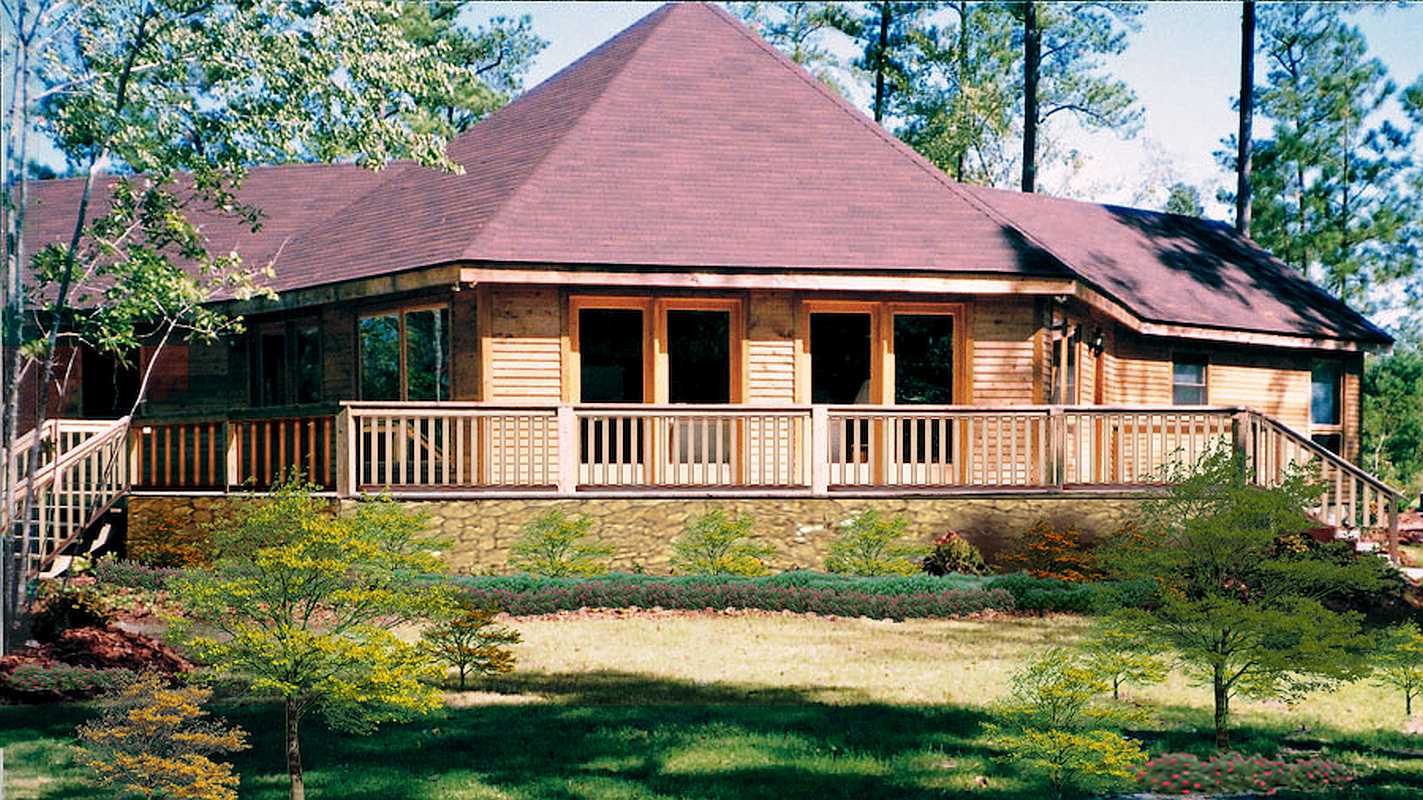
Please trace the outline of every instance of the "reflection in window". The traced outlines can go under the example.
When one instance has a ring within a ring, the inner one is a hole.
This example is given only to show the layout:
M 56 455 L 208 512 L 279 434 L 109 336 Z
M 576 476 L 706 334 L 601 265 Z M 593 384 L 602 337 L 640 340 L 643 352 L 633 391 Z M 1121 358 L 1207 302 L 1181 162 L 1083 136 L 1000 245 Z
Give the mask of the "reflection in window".
M 296 334 L 296 402 L 301 403 L 309 403 L 321 401 L 322 373 L 320 330 L 318 325 L 298 327 Z
M 811 400 L 816 404 L 861 404 L 873 402 L 871 379 L 871 315 L 864 313 L 817 313 L 810 315 Z
M 1060 338 L 1052 342 L 1052 385 L 1050 399 L 1051 404 L 1073 404 L 1077 402 L 1078 353 L 1080 340 L 1080 334 L 1074 331 L 1066 343 L 1067 362 L 1065 380 L 1067 386 L 1063 386 L 1062 360 L 1064 348 Z
M 1205 405 L 1207 401 L 1207 363 L 1204 356 L 1177 354 L 1173 361 L 1173 405 Z
M 953 364 L 953 317 L 945 314 L 927 315 L 898 314 L 894 318 L 894 332 L 895 402 L 902 404 L 952 404 Z
M 1315 425 L 1340 425 L 1340 404 L 1339 400 L 1340 366 L 1337 362 L 1321 361 L 1314 365 L 1311 372 L 1311 423 Z
M 449 322 L 447 309 L 429 309 L 405 313 L 405 338 L 407 385 L 407 400 L 449 400 Z
M 644 337 L 642 311 L 637 309 L 614 309 L 586 308 L 579 310 L 580 400 L 587 403 L 643 403 Z
M 282 331 L 261 334 L 259 348 L 260 378 L 260 396 L 258 400 L 259 405 L 280 405 L 286 403 L 286 341 Z
M 730 403 L 731 370 L 730 361 L 730 313 L 725 311 L 687 310 L 668 310 L 667 315 L 668 387 L 669 399 L 671 403 Z
M 368 400 L 401 400 L 400 371 L 400 321 L 396 313 L 360 318 L 359 329 L 361 398 Z

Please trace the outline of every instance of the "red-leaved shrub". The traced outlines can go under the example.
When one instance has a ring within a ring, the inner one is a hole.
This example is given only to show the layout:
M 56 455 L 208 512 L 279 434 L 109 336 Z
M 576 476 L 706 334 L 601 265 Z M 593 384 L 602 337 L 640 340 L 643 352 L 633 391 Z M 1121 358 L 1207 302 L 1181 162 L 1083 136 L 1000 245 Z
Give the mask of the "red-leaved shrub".
M 174 650 L 154 638 L 120 629 L 87 627 L 67 630 L 55 641 L 41 648 L 49 657 L 69 665 L 97 669 L 126 669 L 135 672 L 155 672 L 169 675 L 190 670 L 193 666 Z

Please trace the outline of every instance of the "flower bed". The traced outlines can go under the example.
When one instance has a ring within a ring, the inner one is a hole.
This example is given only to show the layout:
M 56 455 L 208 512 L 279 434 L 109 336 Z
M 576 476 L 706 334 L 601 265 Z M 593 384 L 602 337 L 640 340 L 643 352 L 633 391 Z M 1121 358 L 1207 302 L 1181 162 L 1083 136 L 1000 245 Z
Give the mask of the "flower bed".
M 1195 795 L 1246 792 L 1257 795 L 1272 795 L 1281 791 L 1300 792 L 1319 792 L 1336 790 L 1351 784 L 1358 776 L 1345 765 L 1317 758 L 1275 759 L 1228 753 L 1203 760 L 1189 754 L 1176 753 L 1163 755 L 1148 762 L 1136 777 L 1142 787 L 1154 793 Z
M 889 579 L 863 580 L 839 579 L 821 583 L 807 578 L 802 585 L 787 584 L 774 578 L 752 579 L 718 578 L 655 578 L 639 576 L 614 576 L 587 580 L 548 579 L 519 576 L 511 578 L 480 578 L 461 581 L 473 601 L 519 617 L 586 608 L 654 608 L 692 610 L 736 608 L 886 619 L 957 617 L 988 610 L 1008 611 L 1014 609 L 1012 594 L 1000 589 L 949 588 L 943 582 L 937 590 L 911 591 Z

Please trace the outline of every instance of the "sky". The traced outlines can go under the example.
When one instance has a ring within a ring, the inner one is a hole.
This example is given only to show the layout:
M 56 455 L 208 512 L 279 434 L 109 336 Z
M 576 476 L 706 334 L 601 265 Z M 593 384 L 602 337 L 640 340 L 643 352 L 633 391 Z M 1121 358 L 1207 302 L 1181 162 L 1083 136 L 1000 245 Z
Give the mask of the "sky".
M 1107 69 L 1133 88 L 1146 115 L 1140 133 L 1128 140 L 1114 134 L 1059 130 L 1060 135 L 1083 154 L 1083 166 L 1075 174 L 1049 171 L 1042 178 L 1047 187 L 1082 199 L 1125 204 L 1143 201 L 1138 193 L 1144 174 L 1164 175 L 1196 185 L 1207 202 L 1207 215 L 1228 220 L 1233 212 L 1213 200 L 1217 188 L 1233 184 L 1233 178 L 1217 166 L 1213 155 L 1222 137 L 1236 130 L 1237 120 L 1230 101 L 1237 94 L 1240 6 L 1232 2 L 1150 2 L 1140 18 L 1141 29 L 1129 36 L 1127 50 L 1104 60 Z M 465 19 L 473 24 L 494 16 L 531 15 L 536 32 L 550 43 L 534 64 L 527 86 L 532 87 L 657 7 L 658 3 L 480 2 L 466 10 Z M 1364 33 L 1372 55 L 1381 58 L 1400 87 L 1423 75 L 1423 2 L 1405 5 L 1381 4 L 1350 15 Z M 1257 82 L 1267 68 L 1262 59 L 1257 62 Z M 864 91 L 855 97 L 862 109 L 869 94 Z

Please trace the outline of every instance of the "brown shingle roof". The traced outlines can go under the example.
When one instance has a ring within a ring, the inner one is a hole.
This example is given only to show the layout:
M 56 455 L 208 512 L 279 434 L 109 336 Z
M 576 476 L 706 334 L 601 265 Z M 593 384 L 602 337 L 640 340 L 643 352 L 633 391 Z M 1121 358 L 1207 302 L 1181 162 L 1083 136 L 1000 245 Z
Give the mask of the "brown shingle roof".
M 266 209 L 269 226 L 255 238 L 239 239 L 250 262 L 278 253 L 274 289 L 286 290 L 440 264 L 462 262 L 759 270 L 861 270 L 1080 276 L 1149 319 L 1334 338 L 1387 340 L 1367 321 L 1219 226 L 1156 214 L 974 189 L 954 182 L 717 7 L 700 4 L 664 5 L 450 143 L 449 155 L 466 169 L 460 176 L 402 164 L 375 175 L 344 167 L 285 167 L 254 171 L 242 197 Z

